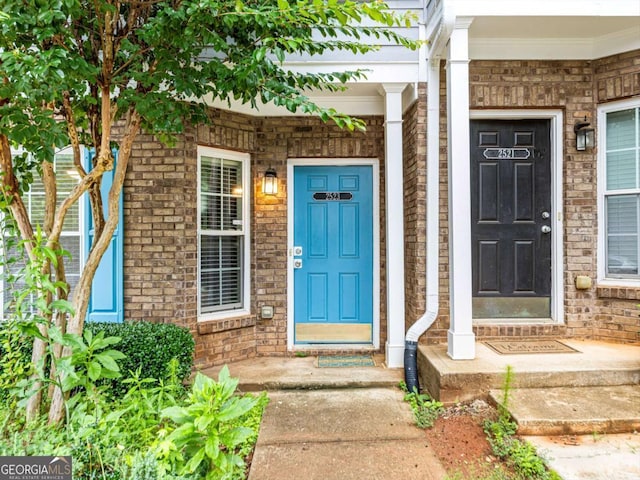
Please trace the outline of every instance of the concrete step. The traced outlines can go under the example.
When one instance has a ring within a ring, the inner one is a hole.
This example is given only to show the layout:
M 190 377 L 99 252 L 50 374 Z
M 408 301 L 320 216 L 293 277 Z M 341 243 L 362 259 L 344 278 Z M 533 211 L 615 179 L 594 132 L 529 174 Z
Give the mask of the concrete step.
M 518 425 L 518 435 L 573 435 L 626 433 L 640 430 L 640 385 L 619 385 L 613 386 L 535 388 L 516 388 L 511 391 L 508 409 Z M 491 390 L 489 394 L 490 400 L 495 403 L 501 402 L 503 394 L 502 390 Z
M 511 367 L 514 374 L 512 388 L 539 388 L 543 389 L 569 386 L 575 387 L 633 385 L 640 383 L 640 346 L 633 345 L 608 344 L 603 342 L 563 340 L 564 343 L 576 349 L 576 353 L 509 355 L 499 355 L 481 342 L 476 343 L 476 358 L 472 360 L 453 360 L 447 354 L 445 345 L 420 346 L 418 350 L 418 369 L 421 387 L 438 400 L 446 404 L 468 401 L 478 398 L 486 399 L 490 390 L 502 388 L 507 365 Z

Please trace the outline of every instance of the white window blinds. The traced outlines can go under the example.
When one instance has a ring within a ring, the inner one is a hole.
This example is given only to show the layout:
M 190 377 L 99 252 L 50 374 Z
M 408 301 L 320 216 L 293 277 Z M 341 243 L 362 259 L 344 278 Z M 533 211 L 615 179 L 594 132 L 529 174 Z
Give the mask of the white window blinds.
M 199 312 L 204 314 L 244 308 L 245 232 L 245 220 L 243 216 L 243 210 L 245 190 L 243 183 L 244 161 L 213 155 L 200 155 L 199 230 Z
M 606 243 L 606 275 L 616 277 L 639 276 L 640 229 L 640 127 L 639 108 L 632 108 L 606 114 L 606 178 L 605 199 Z

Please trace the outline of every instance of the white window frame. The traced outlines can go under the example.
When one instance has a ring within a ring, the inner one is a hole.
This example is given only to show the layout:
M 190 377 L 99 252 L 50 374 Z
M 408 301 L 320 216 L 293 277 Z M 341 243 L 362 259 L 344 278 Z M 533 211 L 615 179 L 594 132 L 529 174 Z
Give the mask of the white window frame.
M 250 155 L 246 153 L 203 146 L 197 146 L 197 267 L 198 271 L 197 280 L 197 316 L 199 322 L 250 315 L 251 311 L 250 301 L 251 297 L 250 284 L 251 286 L 250 269 L 251 262 L 250 251 L 250 172 L 251 168 Z M 242 162 L 242 190 L 243 194 L 242 211 L 242 218 L 243 224 L 242 229 L 244 237 L 243 242 L 242 294 L 242 304 L 240 308 L 203 313 L 201 309 L 201 266 L 200 262 L 201 250 L 201 236 L 203 232 L 201 225 L 201 160 L 203 156 L 238 161 Z
M 603 285 L 640 287 L 640 273 L 637 278 L 629 277 L 607 277 L 606 273 L 607 261 L 607 233 L 605 203 L 605 197 L 608 192 L 606 186 L 606 153 L 607 149 L 606 142 L 607 125 L 606 116 L 609 113 L 636 108 L 640 108 L 640 98 L 632 99 L 614 102 L 598 106 L 598 145 L 597 162 L 598 166 L 597 170 L 598 198 L 598 237 L 597 260 L 597 279 L 599 285 Z M 640 188 L 629 190 L 621 190 L 616 194 L 640 194 Z
M 69 236 L 79 236 L 79 274 L 81 277 L 86 261 L 84 253 L 87 240 L 85 220 L 85 203 L 82 198 L 77 201 L 78 207 L 78 234 L 63 230 L 60 234 L 61 238 Z M 0 309 L 0 321 L 5 320 L 4 295 L 4 283 L 3 279 L 4 267 L 0 262 L 0 301 L 2 301 L 2 306 Z M 62 155 L 73 154 L 71 147 L 65 147 L 55 152 L 55 156 Z M 28 191 L 27 195 L 29 199 L 25 206 L 27 208 L 30 219 L 31 217 L 32 203 L 31 201 L 32 193 Z M 26 151 L 20 147 L 15 149 L 11 149 L 11 153 L 17 155 L 24 153 Z M 81 149 L 81 164 L 85 164 L 86 149 Z

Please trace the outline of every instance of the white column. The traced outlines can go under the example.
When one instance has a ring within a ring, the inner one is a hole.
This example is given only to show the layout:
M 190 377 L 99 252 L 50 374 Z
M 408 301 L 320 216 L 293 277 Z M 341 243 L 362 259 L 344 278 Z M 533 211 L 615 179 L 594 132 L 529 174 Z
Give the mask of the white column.
M 407 84 L 383 84 L 382 89 L 385 99 L 385 176 L 386 264 L 387 315 L 387 329 L 386 360 L 388 368 L 402 368 L 404 361 L 404 338 L 405 332 L 404 257 L 403 160 L 402 112 L 402 93 Z
M 449 224 L 450 326 L 448 333 L 448 355 L 455 360 L 471 359 L 475 358 L 475 336 L 472 329 L 472 278 L 471 235 L 470 161 L 469 98 L 469 74 L 468 29 L 472 19 L 457 19 L 450 39 L 447 63 L 448 132 Z

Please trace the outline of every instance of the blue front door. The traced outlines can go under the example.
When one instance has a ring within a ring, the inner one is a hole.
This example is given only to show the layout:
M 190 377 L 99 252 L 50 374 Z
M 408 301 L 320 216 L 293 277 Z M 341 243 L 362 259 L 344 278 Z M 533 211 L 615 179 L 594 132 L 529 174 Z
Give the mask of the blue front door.
M 373 343 L 373 174 L 371 166 L 295 166 L 294 171 L 294 303 L 295 344 L 340 343 Z

